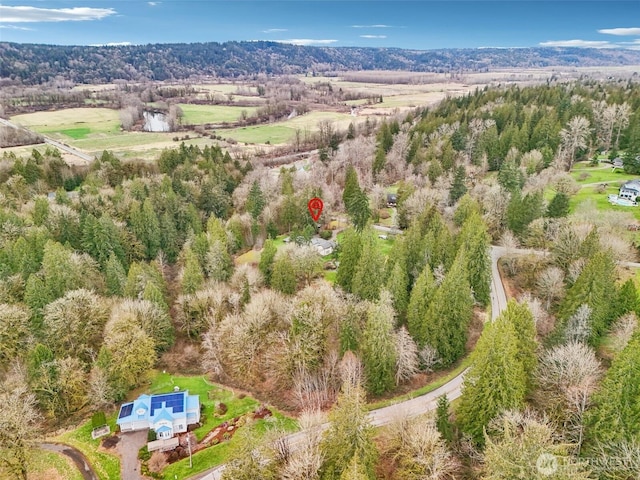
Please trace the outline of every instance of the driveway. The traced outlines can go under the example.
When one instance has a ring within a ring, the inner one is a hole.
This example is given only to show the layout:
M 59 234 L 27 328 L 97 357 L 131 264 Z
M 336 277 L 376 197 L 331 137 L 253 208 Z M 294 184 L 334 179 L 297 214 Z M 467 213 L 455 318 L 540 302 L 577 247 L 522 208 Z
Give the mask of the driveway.
M 122 433 L 119 434 L 120 441 L 117 443 L 116 449 L 120 455 L 121 459 L 121 478 L 124 480 L 143 480 L 140 471 L 140 463 L 138 459 L 138 452 L 147 442 L 147 430 L 142 431 Z

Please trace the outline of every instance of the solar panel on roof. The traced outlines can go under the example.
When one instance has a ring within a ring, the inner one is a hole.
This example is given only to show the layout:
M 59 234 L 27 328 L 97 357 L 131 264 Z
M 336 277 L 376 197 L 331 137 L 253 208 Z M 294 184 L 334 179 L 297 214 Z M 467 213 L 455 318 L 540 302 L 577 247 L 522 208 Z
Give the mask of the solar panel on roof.
M 122 406 L 118 418 L 122 418 L 127 417 L 132 414 L 133 407 L 133 403 L 129 403 L 131 404 L 126 404 Z
M 150 413 L 152 417 L 156 409 L 161 409 L 163 406 L 163 402 L 167 408 L 172 408 L 173 413 L 180 413 L 184 411 L 184 392 L 180 392 L 178 393 L 174 393 L 162 395 L 153 396 L 151 399 Z

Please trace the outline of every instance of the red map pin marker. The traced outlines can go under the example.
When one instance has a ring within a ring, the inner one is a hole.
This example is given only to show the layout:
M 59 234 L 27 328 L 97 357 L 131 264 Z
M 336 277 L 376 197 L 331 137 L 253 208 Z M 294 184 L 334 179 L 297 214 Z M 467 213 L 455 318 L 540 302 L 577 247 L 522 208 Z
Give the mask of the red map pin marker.
M 313 197 L 308 203 L 308 209 L 310 213 L 313 220 L 317 222 L 320 217 L 322 213 L 323 207 L 323 201 L 317 197 Z

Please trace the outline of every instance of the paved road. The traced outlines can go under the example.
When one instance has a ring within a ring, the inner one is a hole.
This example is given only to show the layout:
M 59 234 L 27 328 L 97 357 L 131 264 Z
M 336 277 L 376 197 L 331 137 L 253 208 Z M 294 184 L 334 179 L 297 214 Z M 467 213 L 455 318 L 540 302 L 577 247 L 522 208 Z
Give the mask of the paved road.
M 448 382 L 430 393 L 408 400 L 369 412 L 368 416 L 371 424 L 377 427 L 389 424 L 401 416 L 412 417 L 434 410 L 439 397 L 446 394 L 450 401 L 460 397 L 464 376 L 467 370 L 465 370 Z M 507 253 L 507 250 L 501 247 L 491 247 L 492 276 L 491 293 L 492 319 L 495 319 L 506 306 L 507 302 L 506 295 L 497 266 L 498 259 Z M 224 464 L 189 478 L 193 480 L 220 480 L 225 467 Z M 301 440 L 304 433 L 298 432 L 287 437 L 290 447 L 294 449 Z M 508 253 L 528 254 L 533 252 L 526 250 L 512 250 Z M 396 230 L 375 226 L 376 230 L 385 231 Z M 324 424 L 323 429 L 328 427 Z
M 87 154 L 67 145 L 60 142 L 39 134 L 44 138 L 44 142 L 57 148 L 68 153 L 78 157 L 88 162 L 92 162 L 96 159 L 94 156 Z M 13 123 L 7 120 L 0 118 L 0 124 L 10 127 L 23 130 L 30 131 L 30 130 L 22 126 Z
M 81 452 L 73 447 L 66 445 L 51 443 L 41 443 L 37 445 L 41 449 L 60 453 L 72 459 L 85 480 L 99 480 L 99 479 L 86 458 Z

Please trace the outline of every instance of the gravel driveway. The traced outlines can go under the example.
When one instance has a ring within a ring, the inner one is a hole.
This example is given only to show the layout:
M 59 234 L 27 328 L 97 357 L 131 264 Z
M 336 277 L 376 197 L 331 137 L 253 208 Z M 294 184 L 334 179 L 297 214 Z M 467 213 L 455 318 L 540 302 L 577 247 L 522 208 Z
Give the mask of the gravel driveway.
M 137 457 L 139 451 L 147 442 L 147 430 L 123 433 L 119 434 L 120 440 L 117 445 L 116 448 L 121 458 L 121 478 L 124 480 L 140 480 L 143 478 L 140 474 L 140 463 Z

